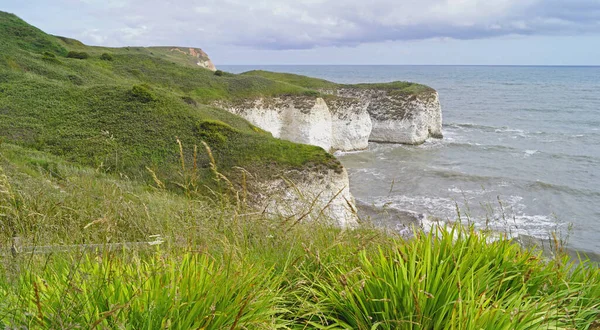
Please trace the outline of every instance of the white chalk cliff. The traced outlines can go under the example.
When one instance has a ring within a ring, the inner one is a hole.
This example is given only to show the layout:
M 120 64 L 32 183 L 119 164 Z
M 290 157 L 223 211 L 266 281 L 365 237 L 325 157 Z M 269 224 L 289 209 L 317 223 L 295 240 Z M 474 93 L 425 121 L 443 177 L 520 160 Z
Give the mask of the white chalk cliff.
M 431 89 L 421 89 L 419 93 L 408 93 L 390 88 L 364 87 L 339 85 L 338 89 L 319 89 L 321 96 L 291 95 L 268 98 L 247 99 L 235 102 L 223 102 L 216 105 L 244 118 L 253 124 L 269 132 L 275 137 L 301 143 L 318 146 L 330 152 L 338 150 L 347 151 L 367 149 L 369 141 L 412 144 L 422 143 L 429 137 L 442 138 L 442 115 L 437 92 Z M 332 219 L 337 224 L 343 227 L 351 227 L 357 224 L 356 207 L 350 193 L 348 176 L 345 169 L 314 169 L 290 171 L 279 178 L 256 183 L 256 191 L 260 191 L 257 202 L 269 213 L 296 220 Z
M 320 90 L 324 94 L 330 94 L 325 97 L 295 96 L 283 96 L 275 98 L 263 98 L 247 100 L 237 104 L 218 104 L 223 108 L 246 119 L 255 125 L 271 133 L 275 137 L 299 143 L 317 145 L 330 152 L 338 150 L 347 151 L 367 149 L 369 141 L 410 144 L 419 144 L 431 137 L 442 138 L 442 121 L 441 108 L 437 92 L 431 90 L 417 94 L 396 93 L 393 89 L 361 88 L 346 87 L 333 90 Z
M 442 138 L 442 116 L 438 93 L 433 90 L 416 94 L 398 93 L 393 90 L 361 88 L 342 88 L 334 91 L 335 95 L 361 100 L 364 104 L 372 122 L 372 130 L 368 141 L 409 144 L 419 144 L 425 142 L 429 137 Z
M 258 203 L 266 213 L 290 219 L 290 222 L 299 221 L 333 221 L 335 225 L 345 228 L 351 228 L 357 225 L 358 221 L 354 199 L 350 192 L 348 175 L 344 167 L 337 170 L 332 169 L 324 170 L 317 170 L 289 171 L 279 178 L 256 183 L 255 190 L 261 192 L 262 196 L 258 197 Z
M 368 145 L 368 140 L 372 127 L 370 117 L 365 108 L 361 103 L 354 99 L 336 98 L 328 103 L 322 97 L 296 96 L 289 96 L 275 98 L 247 100 L 235 105 L 220 104 L 220 106 L 244 118 L 253 124 L 271 133 L 275 137 L 301 143 L 319 146 L 328 151 L 341 150 L 356 150 L 365 149 Z

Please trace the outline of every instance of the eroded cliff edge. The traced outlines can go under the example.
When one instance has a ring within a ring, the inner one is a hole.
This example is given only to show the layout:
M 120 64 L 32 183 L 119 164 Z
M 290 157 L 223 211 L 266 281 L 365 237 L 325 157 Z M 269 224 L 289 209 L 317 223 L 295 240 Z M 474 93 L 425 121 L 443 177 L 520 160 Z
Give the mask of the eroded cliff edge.
M 258 71 L 253 71 L 245 74 L 262 76 L 312 89 L 304 95 L 292 95 L 252 98 L 236 102 L 220 102 L 219 106 L 248 120 L 259 127 L 270 132 L 276 137 L 300 143 L 317 145 L 331 152 L 338 150 L 347 151 L 366 149 L 369 141 L 390 143 L 419 144 L 424 142 L 429 138 L 442 138 L 442 116 L 438 93 L 433 89 L 423 85 L 401 82 L 374 84 L 341 85 L 327 81 L 295 75 Z

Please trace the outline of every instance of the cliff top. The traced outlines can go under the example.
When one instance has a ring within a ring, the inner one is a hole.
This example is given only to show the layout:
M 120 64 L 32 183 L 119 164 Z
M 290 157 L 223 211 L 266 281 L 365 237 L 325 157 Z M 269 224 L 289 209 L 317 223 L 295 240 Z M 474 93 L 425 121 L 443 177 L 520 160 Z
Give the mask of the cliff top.
M 314 78 L 295 74 L 271 72 L 260 70 L 254 70 L 243 73 L 242 75 L 257 76 L 292 84 L 307 88 L 319 90 L 324 90 L 344 88 L 376 89 L 385 90 L 396 93 L 407 94 L 418 94 L 435 92 L 435 90 L 428 86 L 411 82 L 401 81 L 397 81 L 385 83 L 372 83 L 350 84 L 340 84 L 322 79 Z

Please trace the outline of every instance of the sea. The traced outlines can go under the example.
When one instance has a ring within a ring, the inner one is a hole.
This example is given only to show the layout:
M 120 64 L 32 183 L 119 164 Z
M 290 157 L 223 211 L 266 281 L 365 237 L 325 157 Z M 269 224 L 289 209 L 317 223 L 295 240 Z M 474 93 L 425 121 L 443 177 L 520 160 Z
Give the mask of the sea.
M 431 139 L 419 146 L 370 143 L 368 150 L 335 154 L 349 172 L 351 191 L 359 203 L 377 208 L 415 213 L 426 219 L 448 222 L 467 221 L 481 228 L 545 240 L 556 235 L 564 239 L 571 250 L 600 254 L 600 67 L 516 66 L 356 66 L 334 65 L 312 66 L 253 66 L 220 66 L 222 70 L 238 73 L 256 69 L 293 73 L 321 78 L 340 83 L 411 81 L 428 85 L 439 91 L 443 120 L 443 139 Z

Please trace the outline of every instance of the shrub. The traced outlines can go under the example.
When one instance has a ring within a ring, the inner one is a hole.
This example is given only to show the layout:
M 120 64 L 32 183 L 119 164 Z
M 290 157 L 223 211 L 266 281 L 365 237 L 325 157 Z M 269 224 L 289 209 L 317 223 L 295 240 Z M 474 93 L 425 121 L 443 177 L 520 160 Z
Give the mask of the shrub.
M 85 59 L 89 58 L 89 54 L 87 52 L 83 52 L 71 51 L 67 54 L 67 58 L 84 59 Z
M 147 103 L 158 100 L 157 99 L 157 98 L 154 94 L 150 89 L 148 85 L 134 85 L 130 91 L 129 90 L 129 95 L 131 100 L 138 101 L 143 103 Z
M 113 56 L 111 54 L 107 53 L 103 53 L 100 57 L 101 60 L 110 61 L 114 60 L 113 59 Z
M 224 71 L 220 70 L 216 70 L 214 73 L 215 76 L 222 76 L 224 75 Z
M 42 54 L 42 60 L 49 62 L 56 63 L 58 63 L 61 62 L 57 59 L 55 54 L 51 52 L 47 51 Z
M 72 82 L 74 85 L 78 85 L 79 86 L 84 84 L 84 82 L 82 78 L 76 75 L 68 75 L 67 77 L 71 83 Z
M 196 128 L 200 138 L 206 142 L 211 145 L 219 145 L 223 143 L 227 142 L 227 133 L 235 130 L 232 127 L 223 122 L 216 120 L 205 120 L 203 121 L 198 121 L 196 124 Z
M 187 104 L 195 106 L 197 105 L 197 102 L 192 98 L 188 96 L 184 96 L 183 98 L 182 96 L 182 100 Z

